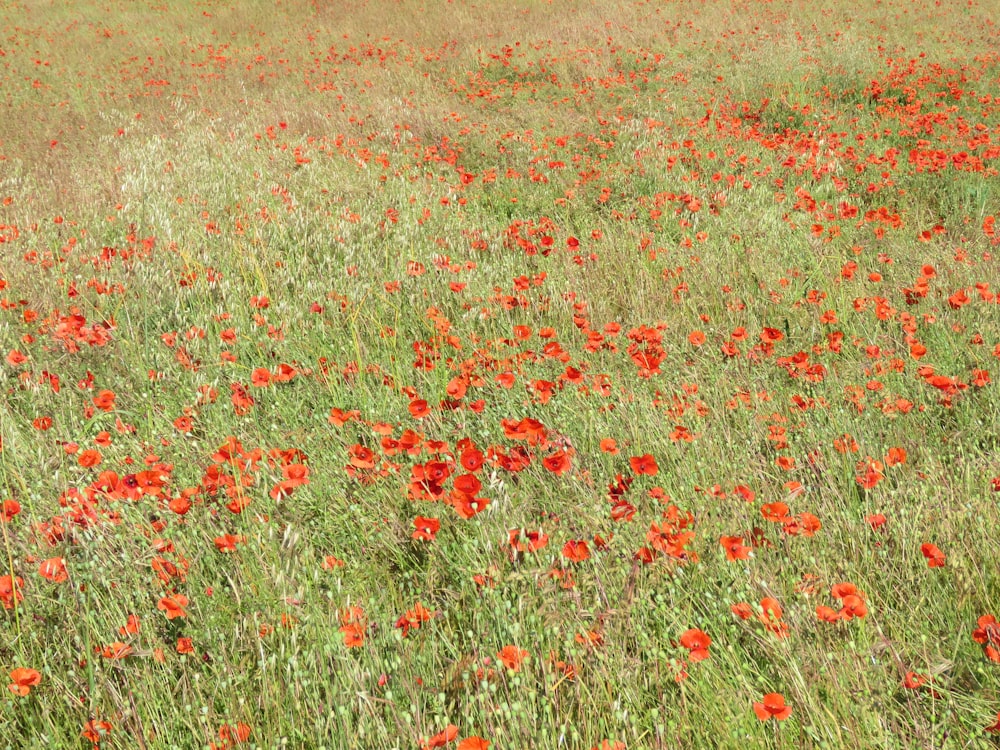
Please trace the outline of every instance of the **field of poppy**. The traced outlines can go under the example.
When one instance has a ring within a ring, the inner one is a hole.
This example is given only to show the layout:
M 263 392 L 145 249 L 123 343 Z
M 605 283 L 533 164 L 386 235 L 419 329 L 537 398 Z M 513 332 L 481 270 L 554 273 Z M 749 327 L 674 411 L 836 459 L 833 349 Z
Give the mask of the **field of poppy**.
M 0 745 L 60 748 L 570 748 L 991 748 L 1000 741 L 1000 303 L 1000 33 L 989 1 L 757 2 L 363 0 L 259 3 L 22 0 L 3 5 L 0 44 L 0 645 Z

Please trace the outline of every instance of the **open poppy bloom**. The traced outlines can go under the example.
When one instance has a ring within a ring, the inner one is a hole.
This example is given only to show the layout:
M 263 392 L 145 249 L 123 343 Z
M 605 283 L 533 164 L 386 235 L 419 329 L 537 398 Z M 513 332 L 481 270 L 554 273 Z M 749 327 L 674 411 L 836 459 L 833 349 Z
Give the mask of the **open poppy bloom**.
M 680 640 L 680 645 L 689 650 L 689 660 L 693 663 L 709 658 L 710 655 L 708 649 L 712 641 L 708 635 L 699 629 L 689 629 L 682 634 Z
M 826 622 L 836 622 L 842 619 L 839 612 L 828 606 L 822 605 L 816 607 L 816 613 L 819 620 Z
M 413 521 L 415 531 L 411 534 L 411 538 L 416 540 L 433 541 L 440 528 L 440 520 L 436 518 L 417 516 Z
M 497 654 L 497 658 L 501 661 L 508 670 L 515 672 L 519 671 L 524 661 L 528 659 L 530 655 L 528 651 L 520 649 L 513 645 L 507 645 Z
M 872 530 L 877 532 L 882 530 L 887 522 L 887 520 L 884 514 L 879 513 L 877 514 L 871 514 L 866 517 L 866 521 L 872 529 Z
M 752 554 L 752 548 L 744 544 L 743 537 L 737 536 L 724 536 L 720 538 L 720 543 L 724 550 L 728 561 L 744 560 L 749 559 Z
M 433 613 L 428 610 L 418 601 L 413 608 L 406 611 L 395 623 L 395 627 L 402 630 L 402 634 L 405 638 L 411 629 L 419 629 L 423 622 L 429 621 L 433 617 Z
M 140 629 L 140 621 L 136 614 L 129 614 L 125 625 L 119 628 L 119 634 L 122 636 L 130 635 L 138 633 Z
M 571 466 L 571 460 L 567 451 L 559 451 L 544 458 L 542 462 L 544 467 L 549 471 L 558 476 L 563 474 L 569 470 Z
M 64 559 L 60 557 L 53 557 L 42 562 L 39 568 L 39 573 L 42 577 L 54 582 L 59 583 L 68 580 L 68 574 Z
M 133 654 L 133 650 L 131 646 L 122 642 L 115 642 L 101 648 L 94 650 L 100 653 L 103 658 L 111 660 L 116 660 L 123 659 Z
M 792 712 L 792 708 L 786 704 L 783 695 L 779 693 L 770 693 L 763 696 L 762 701 L 753 703 L 753 709 L 758 719 L 762 721 L 766 721 L 772 718 L 781 721 L 787 719 Z
M 228 746 L 233 743 L 238 744 L 247 742 L 252 734 L 252 730 L 250 726 L 244 723 L 240 722 L 235 725 L 224 724 L 220 727 L 218 732 L 220 740 L 225 744 L 221 745 L 220 749 Z
M 860 591 L 853 583 L 844 582 L 834 585 L 831 589 L 831 596 L 841 601 L 841 610 L 837 612 L 826 606 L 819 606 L 816 611 L 818 618 L 826 622 L 849 621 L 855 618 L 864 618 L 868 613 L 864 592 Z
M 766 597 L 760 601 L 761 612 L 758 616 L 759 621 L 763 624 L 766 629 L 778 638 L 784 638 L 788 637 L 789 631 L 789 625 L 782 620 L 783 615 L 783 611 L 778 601 L 771 597 Z
M 761 512 L 765 520 L 776 523 L 782 523 L 789 520 L 789 509 L 788 505 L 782 502 L 772 502 L 761 507 Z
M 24 586 L 23 578 L 7 575 L 0 577 L 0 603 L 7 609 L 12 609 L 19 602 L 23 600 L 23 595 L 22 590 Z
M 21 506 L 16 500 L 8 499 L 0 503 L 0 523 L 4 523 L 12 521 L 14 517 L 18 515 L 21 511 Z
M 1000 624 L 992 613 L 978 617 L 977 623 L 978 627 L 972 633 L 973 639 L 984 647 L 984 653 L 989 660 L 996 663 L 1000 663 Z
M 582 562 L 590 558 L 590 552 L 586 541 L 582 540 L 570 540 L 562 547 L 562 556 L 572 562 Z
M 931 543 L 925 543 L 921 545 L 921 552 L 927 560 L 928 567 L 932 568 L 945 567 L 946 561 L 944 553 L 935 545 Z
M 518 552 L 537 552 L 546 546 L 549 540 L 547 535 L 540 530 L 536 531 L 524 531 L 520 529 L 511 529 L 508 533 L 508 542 L 512 550 Z
M 655 458 L 650 454 L 646 454 L 641 456 L 633 457 L 629 459 L 631 468 L 635 473 L 640 475 L 644 474 L 654 476 L 658 473 L 658 466 Z
M 448 743 L 454 741 L 458 735 L 459 729 L 456 725 L 449 724 L 445 729 L 431 737 L 421 745 L 421 750 L 430 750 L 437 748 L 445 747 Z
M 599 447 L 601 451 L 612 455 L 617 454 L 619 450 L 615 438 L 605 438 L 601 440 Z
M 90 741 L 97 747 L 99 742 L 105 739 L 112 729 L 112 725 L 108 722 L 104 720 L 92 719 L 85 724 L 80 736 Z
M 157 605 L 157 609 L 162 610 L 167 618 L 172 620 L 179 617 L 186 617 L 187 613 L 184 608 L 188 603 L 188 598 L 181 594 L 175 594 L 162 597 Z
M 362 646 L 364 642 L 364 629 L 361 624 L 352 622 L 342 625 L 338 630 L 343 634 L 345 646 L 349 648 L 357 648 Z
M 913 690 L 918 689 L 928 682 L 928 676 L 911 671 L 906 672 L 902 683 L 905 688 Z
M 8 686 L 11 692 L 23 697 L 28 695 L 32 687 L 38 685 L 41 680 L 41 675 L 38 671 L 31 668 L 24 668 L 21 667 L 13 669 L 10 673 L 11 684 Z

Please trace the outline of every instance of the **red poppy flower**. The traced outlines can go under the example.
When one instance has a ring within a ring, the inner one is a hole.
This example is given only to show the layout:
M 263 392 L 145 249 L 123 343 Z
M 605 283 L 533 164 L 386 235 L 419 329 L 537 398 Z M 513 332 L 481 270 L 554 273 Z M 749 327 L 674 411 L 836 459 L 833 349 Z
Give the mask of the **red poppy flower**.
M 753 703 L 753 709 L 759 720 L 766 721 L 772 718 L 781 721 L 787 719 L 790 715 L 792 711 L 791 707 L 786 705 L 783 695 L 779 693 L 770 693 L 763 696 L 762 701 Z
M 931 543 L 925 543 L 921 545 L 921 552 L 927 560 L 928 567 L 933 568 L 945 567 L 946 562 L 944 553 L 935 545 Z
M 855 438 L 850 435 L 845 433 L 844 435 L 834 440 L 833 445 L 836 451 L 840 453 L 855 453 L 859 451 L 859 446 Z
M 884 477 L 884 466 L 882 462 L 872 459 L 870 456 L 857 464 L 856 482 L 865 489 L 871 489 L 877 485 Z
M 130 635 L 138 633 L 140 629 L 140 621 L 137 615 L 133 614 L 129 614 L 125 625 L 119 628 L 119 634 L 124 637 Z
M 788 637 L 789 632 L 789 628 L 788 624 L 782 621 L 783 611 L 779 603 L 775 598 L 767 597 L 761 600 L 760 605 L 763 612 L 757 617 L 767 630 L 777 637 L 782 638 Z
M 420 419 L 427 416 L 430 412 L 429 406 L 426 400 L 421 399 L 417 399 L 410 402 L 408 409 L 411 415 L 415 418 Z
M 567 451 L 559 451 L 546 457 L 542 463 L 545 468 L 558 476 L 563 474 L 571 468 L 571 460 Z
M 907 671 L 903 680 L 903 686 L 909 689 L 917 689 L 927 683 L 928 679 L 926 675 L 919 674 L 912 671 Z
M 298 487 L 309 483 L 309 468 L 303 464 L 297 463 L 293 463 L 282 466 L 282 474 L 285 480 L 281 483 L 287 488 Z
M 9 499 L 0 503 L 0 522 L 6 523 L 12 521 L 14 517 L 18 515 L 21 511 L 21 505 L 15 500 Z
M 497 655 L 497 657 L 507 669 L 513 672 L 520 671 L 522 665 L 530 656 L 529 651 L 520 649 L 513 645 L 506 645 Z
M 522 536 L 522 529 L 511 529 L 507 534 L 507 542 L 515 552 L 537 552 L 545 547 L 549 542 L 549 537 L 540 529 L 537 531 L 524 531 Z
M 27 696 L 32 688 L 40 683 L 41 679 L 41 675 L 38 671 L 31 668 L 23 668 L 19 667 L 14 669 L 10 673 L 11 684 L 8 686 L 11 691 L 20 696 Z
M 637 508 L 628 502 L 623 500 L 619 500 L 613 504 L 610 514 L 612 520 L 620 522 L 627 521 L 631 521 L 637 512 Z
M 6 360 L 11 367 L 16 367 L 28 361 L 28 359 L 24 354 L 17 350 L 12 350 L 7 354 Z
M 904 464 L 907 457 L 907 453 L 905 449 L 900 447 L 893 447 L 888 450 L 885 460 L 885 465 L 889 467 Z
M 93 400 L 93 403 L 96 408 L 106 412 L 108 412 L 114 409 L 116 396 L 114 392 L 109 390 L 101 390 Z
M 60 557 L 53 557 L 42 562 L 39 568 L 39 574 L 44 578 L 57 583 L 68 580 L 68 574 L 64 559 Z
M 234 726 L 226 724 L 221 725 L 218 733 L 221 740 L 225 743 L 234 743 L 238 744 L 247 742 L 251 736 L 252 730 L 250 726 L 241 722 Z
M 782 523 L 789 520 L 788 514 L 789 510 L 788 505 L 782 502 L 775 502 L 763 505 L 761 508 L 761 512 L 765 520 L 777 523 Z
M 164 597 L 160 599 L 157 605 L 158 609 L 163 611 L 168 619 L 174 619 L 180 617 L 186 617 L 187 613 L 184 608 L 189 602 L 188 598 L 182 594 L 172 594 Z
M 731 612 L 742 620 L 750 619 L 753 615 L 753 610 L 751 606 L 745 602 L 742 602 L 731 605 Z
M 638 475 L 645 475 L 655 476 L 658 472 L 658 466 L 654 457 L 650 454 L 646 454 L 642 456 L 634 457 L 629 458 L 630 465 L 634 473 Z
M 440 528 L 440 520 L 436 518 L 431 518 L 419 516 L 413 520 L 415 530 L 410 537 L 416 540 L 433 541 Z
M 406 637 L 410 629 L 419 629 L 423 623 L 428 621 L 433 617 L 433 613 L 425 608 L 420 602 L 416 602 L 413 608 L 406 611 L 395 623 L 395 627 L 402 630 L 402 635 Z
M 878 514 L 873 514 L 866 516 L 866 522 L 871 526 L 872 530 L 877 532 L 882 530 L 887 521 L 886 517 L 880 513 Z
M 452 499 L 452 506 L 461 518 L 468 520 L 487 508 L 490 502 L 488 498 L 478 497 L 464 493 L 457 493 Z
M 360 623 L 352 622 L 343 625 L 339 628 L 339 632 L 343 633 L 345 646 L 349 648 L 354 648 L 361 647 L 364 642 L 364 628 Z
M 255 387 L 266 387 L 270 385 L 271 377 L 270 371 L 264 368 L 256 368 L 251 375 L 251 384 Z
M 720 538 L 720 543 L 725 551 L 727 560 L 730 561 L 744 560 L 749 559 L 752 554 L 752 548 L 744 545 L 743 537 L 735 536 L 724 536 Z
M 775 598 L 767 597 L 761 600 L 760 605 L 762 609 L 763 617 L 767 618 L 768 617 L 779 620 L 783 617 L 783 611 L 779 603 Z
M 795 469 L 796 465 L 796 461 L 794 457 L 781 455 L 776 458 L 775 463 L 782 471 L 791 471 Z
M 78 464 L 82 467 L 87 468 L 91 468 L 98 465 L 102 462 L 102 456 L 100 452 L 94 449 L 87 449 L 80 453 L 77 459 Z
M 484 462 L 484 456 L 482 452 L 476 449 L 472 448 L 463 451 L 460 458 L 460 462 L 465 470 L 470 472 L 474 472 L 478 471 Z
M 455 478 L 454 483 L 454 489 L 458 492 L 468 495 L 474 495 L 482 489 L 482 484 L 478 478 L 472 474 L 464 474 Z
M 334 406 L 331 410 L 329 417 L 329 422 L 340 429 L 342 427 L 347 423 L 353 420 L 361 418 L 360 412 L 356 410 L 345 411 Z
M 839 612 L 828 606 L 822 605 L 816 607 L 817 616 L 821 621 L 833 623 L 838 621 L 842 618 Z
M 112 724 L 104 720 L 92 719 L 84 724 L 83 730 L 81 736 L 93 743 L 96 748 L 99 743 L 105 739 L 112 729 Z
M 477 736 L 473 736 L 462 740 L 457 746 L 457 750 L 488 750 L 491 743 L 488 741 Z
M 773 328 L 765 327 L 760 334 L 761 341 L 765 343 L 773 343 L 781 340 L 784 338 L 784 334 L 780 330 Z
M 0 603 L 2 603 L 5 609 L 12 609 L 16 603 L 23 600 L 23 592 L 24 582 L 22 578 L 5 575 L 0 578 Z
M 974 640 L 984 646 L 984 652 L 989 660 L 996 663 L 1000 663 L 1000 624 L 992 613 L 979 617 L 977 623 L 978 627 L 973 632 L 972 636 Z
M 430 750 L 437 748 L 445 747 L 448 743 L 453 741 L 458 737 L 459 728 L 455 725 L 449 724 L 444 730 L 431 737 L 421 745 L 421 750 Z
M 840 614 L 844 620 L 849 620 L 855 618 L 864 618 L 867 614 L 867 607 L 863 598 L 856 595 L 848 595 L 842 601 L 842 608 Z
M 587 544 L 585 540 L 571 540 L 566 542 L 562 549 L 562 556 L 572 562 L 582 562 L 590 558 L 590 552 Z
M 861 595 L 857 588 L 853 583 L 843 582 L 834 585 L 831 589 L 831 595 L 834 597 L 842 600 L 849 596 L 856 595 Z
M 689 629 L 682 634 L 680 638 L 680 644 L 685 648 L 689 650 L 689 660 L 693 663 L 709 658 L 710 655 L 708 649 L 712 641 L 708 635 L 699 629 Z
M 131 646 L 122 642 L 114 642 L 100 649 L 99 652 L 103 658 L 111 660 L 118 660 L 126 658 L 134 653 Z
M 345 562 L 333 555 L 326 555 L 321 565 L 324 570 L 331 570 L 345 566 Z
M 992 613 L 978 617 L 977 623 L 978 627 L 973 632 L 973 638 L 977 643 L 984 644 L 988 642 L 994 642 L 1000 644 L 1000 623 Z
M 223 553 L 233 553 L 236 549 L 236 545 L 245 542 L 246 538 L 242 536 L 230 534 L 225 534 L 213 539 L 214 543 L 218 550 Z
M 373 469 L 379 457 L 372 450 L 359 444 L 355 444 L 349 448 L 349 462 L 352 467 L 363 469 Z

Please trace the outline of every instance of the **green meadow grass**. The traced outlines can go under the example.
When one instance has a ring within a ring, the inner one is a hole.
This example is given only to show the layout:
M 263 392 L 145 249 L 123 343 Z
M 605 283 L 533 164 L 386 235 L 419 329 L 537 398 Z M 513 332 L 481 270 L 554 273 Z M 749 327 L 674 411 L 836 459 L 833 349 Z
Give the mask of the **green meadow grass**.
M 985 619 L 1000 610 L 997 245 L 1000 72 L 991 4 L 849 3 L 834 9 L 798 3 L 524 3 L 509 5 L 375 0 L 333 4 L 6 3 L 0 10 L 0 355 L 0 534 L 0 670 L 12 683 L 0 700 L 0 746 L 67 748 L 618 748 L 991 748 L 1000 708 L 1000 630 Z M 779 692 L 792 714 L 761 722 L 754 707 Z M 682 636 L 695 629 L 709 636 L 708 657 L 699 660 Z M 816 609 L 850 605 L 859 616 L 823 621 Z M 840 583 L 856 586 L 854 603 L 830 593 Z M 745 551 L 729 560 L 723 536 Z

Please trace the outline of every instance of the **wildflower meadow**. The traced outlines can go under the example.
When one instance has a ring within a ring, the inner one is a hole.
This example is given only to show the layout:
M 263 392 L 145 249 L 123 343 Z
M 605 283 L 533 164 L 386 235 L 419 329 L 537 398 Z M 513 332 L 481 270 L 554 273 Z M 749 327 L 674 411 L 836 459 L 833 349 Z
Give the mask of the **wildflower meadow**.
M 1000 743 L 1000 36 L 996 2 L 736 0 L 382 0 L 306 1 L 14 0 L 0 3 L 0 672 L 0 747 L 97 749 L 361 748 L 365 750 L 660 750 L 680 748 L 996 748 Z

